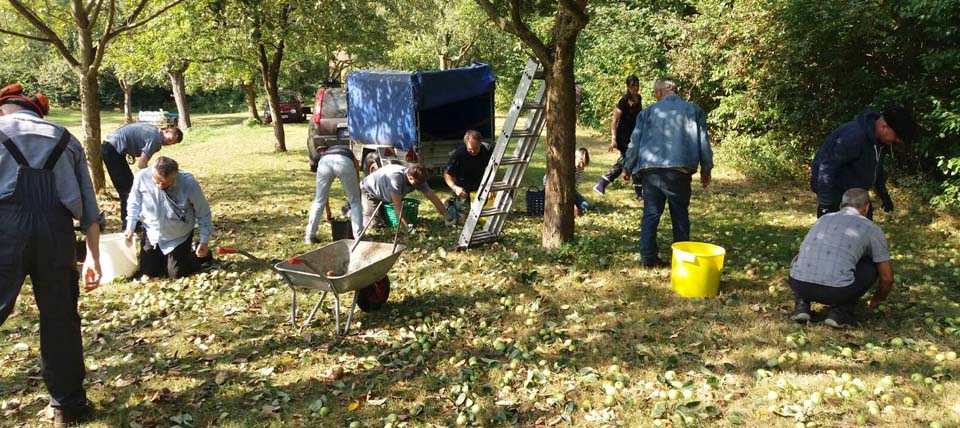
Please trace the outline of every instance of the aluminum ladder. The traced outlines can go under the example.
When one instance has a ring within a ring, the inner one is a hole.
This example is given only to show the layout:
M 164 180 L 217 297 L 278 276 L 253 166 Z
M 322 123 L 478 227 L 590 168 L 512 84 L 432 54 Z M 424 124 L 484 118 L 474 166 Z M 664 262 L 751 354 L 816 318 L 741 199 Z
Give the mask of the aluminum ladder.
M 525 66 L 512 103 L 508 112 L 475 198 L 471 204 L 470 213 L 466 218 L 462 232 L 455 249 L 457 251 L 497 240 L 510 213 L 515 194 L 536 148 L 545 120 L 545 84 L 539 62 L 533 58 L 529 58 Z M 486 202 L 491 193 L 496 193 L 493 204 L 487 208 Z M 528 99 L 536 80 L 541 81 L 532 98 Z M 521 118 L 525 118 L 525 124 L 518 129 L 517 125 Z M 512 148 L 512 153 L 508 156 L 504 156 Z M 482 225 L 480 219 L 487 219 Z

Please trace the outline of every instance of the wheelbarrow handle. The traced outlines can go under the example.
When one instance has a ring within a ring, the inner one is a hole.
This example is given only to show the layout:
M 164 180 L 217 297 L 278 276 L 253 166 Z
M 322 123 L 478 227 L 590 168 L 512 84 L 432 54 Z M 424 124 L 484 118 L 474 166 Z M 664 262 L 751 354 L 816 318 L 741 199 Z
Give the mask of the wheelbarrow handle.
M 215 249 L 215 253 L 219 255 L 229 254 L 233 254 L 237 252 L 237 250 L 233 248 L 229 247 L 218 247 Z
M 304 263 L 305 259 L 296 257 L 292 257 L 288 259 L 288 263 L 289 263 L 292 265 L 296 265 Z

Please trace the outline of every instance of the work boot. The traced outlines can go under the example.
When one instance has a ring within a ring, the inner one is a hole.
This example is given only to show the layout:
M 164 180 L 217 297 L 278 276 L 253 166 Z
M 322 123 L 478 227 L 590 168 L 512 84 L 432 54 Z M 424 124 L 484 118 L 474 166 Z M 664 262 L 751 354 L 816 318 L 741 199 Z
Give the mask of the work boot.
M 602 175 L 598 182 L 593 189 L 596 192 L 601 195 L 605 195 L 605 188 L 610 184 L 610 180 L 603 176 Z
M 810 302 L 802 299 L 795 299 L 795 308 L 792 315 L 791 314 L 790 319 L 796 322 L 801 324 L 809 322 L 811 318 L 811 307 Z
M 669 267 L 671 264 L 657 257 L 653 258 L 647 258 L 641 259 L 641 267 L 647 269 L 651 269 Z
M 86 421 L 89 420 L 93 413 L 93 409 L 90 405 L 86 405 L 81 408 L 66 413 L 63 409 L 48 407 L 47 409 L 48 415 L 52 414 L 51 425 L 54 428 L 67 428 Z
M 851 329 L 857 327 L 857 322 L 854 317 L 852 311 L 852 306 L 831 306 L 828 310 L 827 317 L 824 323 L 831 327 L 839 329 Z

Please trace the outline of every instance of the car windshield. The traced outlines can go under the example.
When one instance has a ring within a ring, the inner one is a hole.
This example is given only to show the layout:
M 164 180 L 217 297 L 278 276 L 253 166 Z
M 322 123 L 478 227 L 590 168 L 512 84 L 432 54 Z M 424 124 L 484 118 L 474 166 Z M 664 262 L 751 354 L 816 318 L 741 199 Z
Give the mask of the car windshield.
M 297 103 L 299 98 L 298 94 L 291 92 L 281 92 L 277 95 L 279 95 L 279 99 L 280 103 Z
M 329 90 L 324 93 L 323 98 L 322 113 L 323 117 L 328 118 L 334 117 L 339 118 L 346 117 L 347 113 L 347 99 L 345 91 L 331 91 Z

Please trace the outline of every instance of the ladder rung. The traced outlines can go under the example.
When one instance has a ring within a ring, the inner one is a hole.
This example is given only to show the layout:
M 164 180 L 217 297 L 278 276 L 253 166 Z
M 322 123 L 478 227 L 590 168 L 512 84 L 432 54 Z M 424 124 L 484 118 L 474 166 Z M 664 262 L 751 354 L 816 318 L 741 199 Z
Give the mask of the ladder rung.
M 485 208 L 479 212 L 480 217 L 490 217 L 509 214 L 509 210 L 503 210 L 499 208 L 493 207 Z
M 517 186 L 511 183 L 507 182 L 493 182 L 490 187 L 490 193 L 492 193 L 507 190 L 512 190 L 517 188 Z
M 520 130 L 515 130 L 510 134 L 510 138 L 523 138 L 533 136 L 539 136 L 539 132 L 535 133 L 533 130 L 523 129 L 518 129 Z
M 528 160 L 518 157 L 508 156 L 510 157 L 503 157 L 500 162 L 500 165 L 505 165 L 524 164 L 529 162 Z
M 526 101 L 521 104 L 521 108 L 527 110 L 535 110 L 544 109 L 545 107 L 546 106 L 542 103 L 538 103 L 533 101 Z
M 484 231 L 479 231 L 474 234 L 471 238 L 470 244 L 473 245 L 480 244 L 496 240 L 498 236 L 490 232 Z

